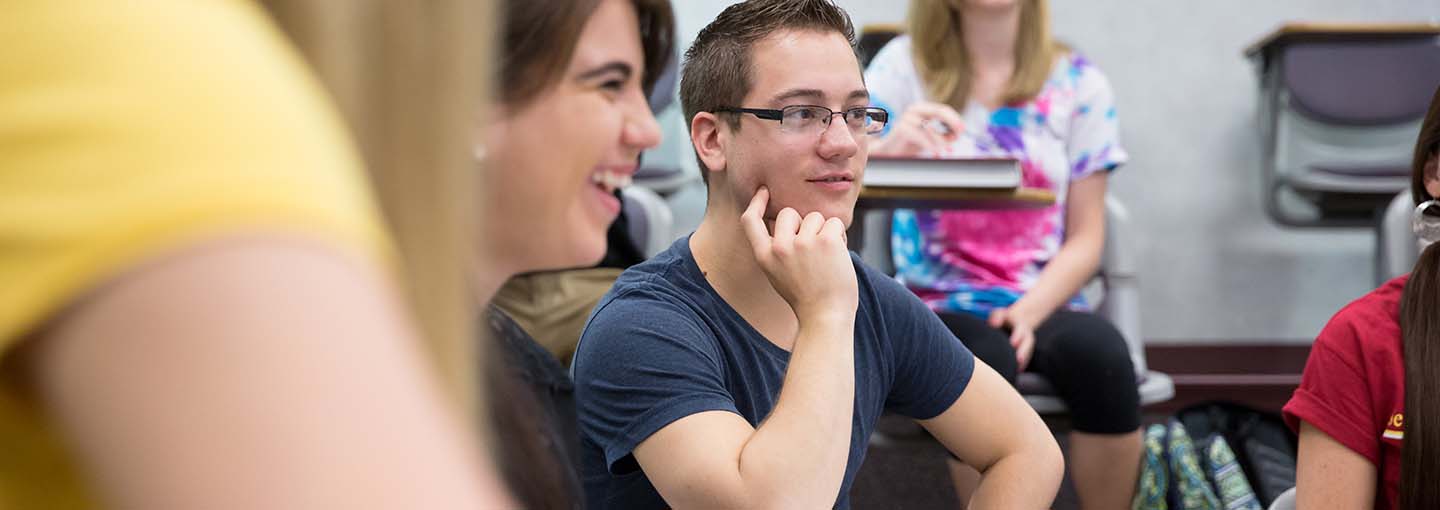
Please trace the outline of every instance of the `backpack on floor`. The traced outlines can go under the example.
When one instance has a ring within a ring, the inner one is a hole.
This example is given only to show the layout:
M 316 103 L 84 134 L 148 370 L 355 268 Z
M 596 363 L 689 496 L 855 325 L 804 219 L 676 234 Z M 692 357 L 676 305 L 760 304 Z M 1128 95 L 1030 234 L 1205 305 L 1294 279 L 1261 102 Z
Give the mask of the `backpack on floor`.
M 1278 414 L 1259 411 L 1242 405 L 1224 402 L 1210 402 L 1187 407 L 1174 415 L 1195 438 L 1222 437 L 1233 451 L 1235 458 L 1262 507 L 1268 506 L 1282 493 L 1295 486 L 1297 447 L 1298 438 L 1285 424 Z
M 1243 470 L 1239 465 L 1235 454 L 1223 436 L 1216 434 L 1211 436 L 1208 443 L 1202 448 L 1201 459 L 1205 473 L 1220 500 L 1221 506 L 1226 510 L 1263 510 L 1254 491 Z
M 1140 474 L 1131 510 L 1261 510 L 1287 489 L 1294 486 L 1296 439 L 1278 415 L 1258 411 L 1241 405 L 1217 402 L 1200 404 L 1183 409 L 1166 424 L 1151 425 L 1145 432 Z
M 1166 461 L 1165 449 L 1167 430 L 1165 425 L 1156 424 L 1147 427 L 1143 437 L 1143 445 L 1140 471 L 1134 498 L 1131 505 L 1132 510 L 1168 510 L 1168 505 L 1166 500 L 1169 488 L 1169 471 Z
M 1167 499 L 1170 508 L 1176 510 L 1222 510 L 1219 498 L 1216 494 L 1202 465 L 1200 455 L 1186 429 L 1178 420 L 1173 418 L 1169 421 L 1166 451 L 1170 476 L 1170 488 Z

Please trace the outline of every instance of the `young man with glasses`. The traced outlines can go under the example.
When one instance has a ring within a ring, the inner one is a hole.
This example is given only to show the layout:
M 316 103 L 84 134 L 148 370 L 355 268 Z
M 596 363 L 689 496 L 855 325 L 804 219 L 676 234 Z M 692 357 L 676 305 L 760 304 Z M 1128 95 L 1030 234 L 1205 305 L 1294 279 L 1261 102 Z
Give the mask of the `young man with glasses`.
M 706 215 L 699 229 L 656 257 L 625 272 L 597 307 L 583 335 L 574 361 L 582 436 L 582 469 L 589 508 L 849 508 L 848 492 L 877 419 L 887 409 L 916 419 L 955 454 L 986 474 L 971 503 L 977 508 L 1045 508 L 1052 502 L 1064 470 L 1060 452 L 1047 428 L 1005 380 L 972 356 L 927 307 L 899 284 L 864 265 L 845 248 L 844 229 L 850 224 L 867 156 L 867 139 L 888 121 L 885 111 L 871 108 L 852 45 L 853 29 L 846 14 L 827 0 L 753 0 L 729 7 L 698 35 L 686 57 L 680 94 L 709 191 Z

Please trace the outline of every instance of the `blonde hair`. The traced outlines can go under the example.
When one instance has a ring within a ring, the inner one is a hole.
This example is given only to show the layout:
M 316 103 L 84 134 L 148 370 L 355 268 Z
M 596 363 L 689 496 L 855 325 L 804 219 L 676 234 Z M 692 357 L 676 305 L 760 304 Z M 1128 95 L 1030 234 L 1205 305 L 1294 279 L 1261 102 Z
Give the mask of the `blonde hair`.
M 964 111 L 968 99 L 972 73 L 968 50 L 962 36 L 961 10 L 954 5 L 956 0 L 912 0 L 907 21 L 913 59 L 917 71 L 931 99 L 951 106 L 959 111 Z M 1051 38 L 1047 0 L 1022 0 L 1018 34 L 1015 46 L 1015 70 L 1008 83 L 1003 98 L 1006 103 L 1022 102 L 1034 98 L 1044 86 L 1056 58 L 1068 49 Z
M 472 420 L 484 406 L 476 372 L 489 342 L 476 340 L 474 324 L 478 308 L 471 291 L 478 174 L 472 150 L 489 92 L 492 6 L 489 0 L 426 0 L 422 1 L 352 0 L 339 4 L 322 0 L 261 0 L 305 56 L 334 97 L 358 141 L 385 216 L 398 245 L 413 316 L 417 319 L 444 384 Z M 478 420 L 476 425 L 487 434 L 486 420 Z

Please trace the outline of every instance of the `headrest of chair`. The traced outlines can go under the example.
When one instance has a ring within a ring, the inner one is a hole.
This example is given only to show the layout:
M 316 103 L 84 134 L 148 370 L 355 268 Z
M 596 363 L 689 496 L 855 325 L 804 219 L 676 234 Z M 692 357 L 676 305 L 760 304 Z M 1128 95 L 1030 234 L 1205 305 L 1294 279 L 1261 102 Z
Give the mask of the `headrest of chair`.
M 1440 78 L 1440 37 L 1343 42 L 1315 42 L 1295 43 L 1284 47 L 1281 59 L 1281 81 L 1290 94 L 1290 104 L 1303 115 L 1323 122 L 1356 126 L 1392 124 L 1413 121 L 1423 116 Z
M 625 214 L 627 233 L 632 243 L 643 250 L 649 243 L 650 233 L 650 222 L 645 205 L 631 193 L 627 193 L 622 190 L 620 194 L 622 201 L 622 210 Z
M 652 112 L 657 115 L 675 101 L 677 82 L 677 64 L 678 58 L 672 54 L 667 60 L 662 71 L 649 95 L 648 101 Z
M 878 24 L 874 25 L 868 25 L 864 27 L 857 43 L 859 54 L 860 63 L 862 67 L 867 67 L 875 55 L 887 44 L 893 39 L 903 33 L 902 27 L 895 24 Z

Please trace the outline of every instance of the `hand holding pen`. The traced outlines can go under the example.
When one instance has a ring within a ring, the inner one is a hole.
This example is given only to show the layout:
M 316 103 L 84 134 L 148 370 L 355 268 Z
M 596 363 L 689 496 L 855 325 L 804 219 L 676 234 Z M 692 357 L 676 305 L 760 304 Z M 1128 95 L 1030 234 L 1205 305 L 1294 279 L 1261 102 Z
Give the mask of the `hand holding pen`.
M 920 102 L 910 106 L 893 126 L 888 134 L 872 147 L 872 154 L 877 156 L 906 157 L 914 157 L 939 154 L 964 132 L 964 121 L 958 112 L 948 105 L 931 102 Z

